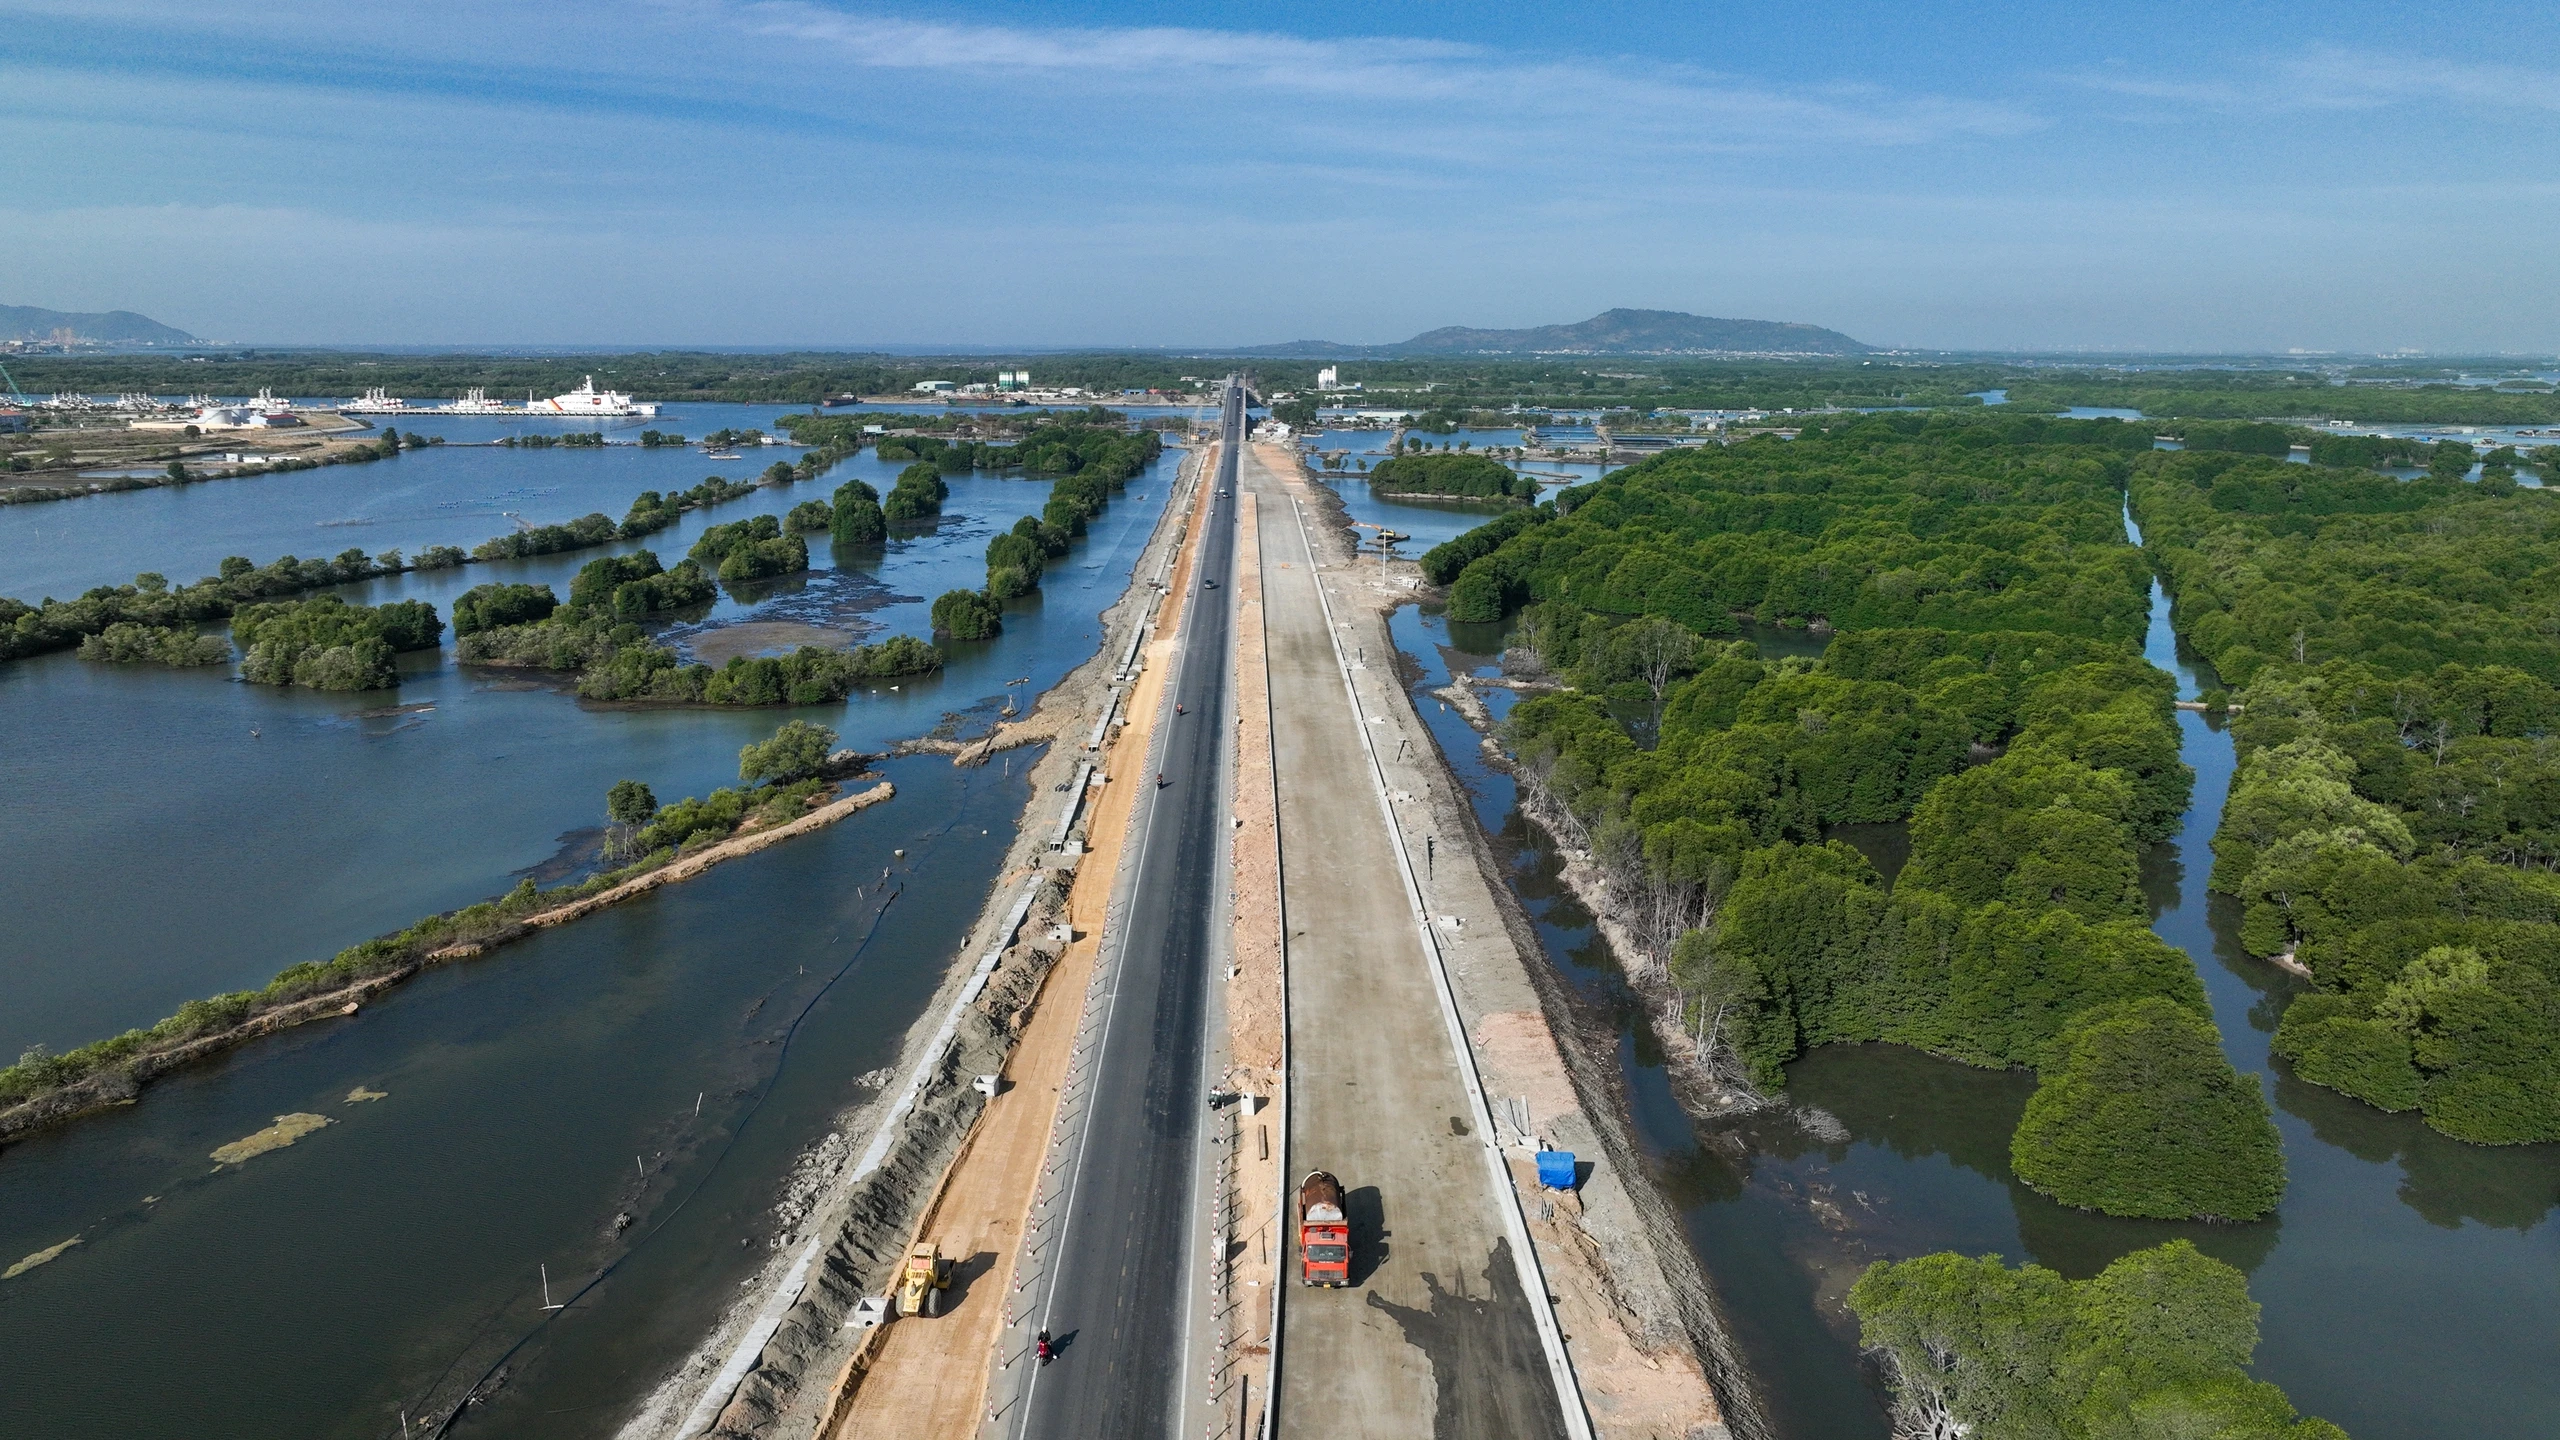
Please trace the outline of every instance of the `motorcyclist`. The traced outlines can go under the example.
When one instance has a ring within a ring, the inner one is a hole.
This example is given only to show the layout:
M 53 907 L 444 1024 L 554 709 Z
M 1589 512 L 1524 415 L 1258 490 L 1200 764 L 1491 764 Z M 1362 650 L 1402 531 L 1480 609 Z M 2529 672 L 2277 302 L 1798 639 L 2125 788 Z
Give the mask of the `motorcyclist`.
M 1039 1363 L 1045 1366 L 1054 1358 L 1055 1352 L 1049 1330 L 1043 1329 L 1037 1333 L 1036 1350 Z

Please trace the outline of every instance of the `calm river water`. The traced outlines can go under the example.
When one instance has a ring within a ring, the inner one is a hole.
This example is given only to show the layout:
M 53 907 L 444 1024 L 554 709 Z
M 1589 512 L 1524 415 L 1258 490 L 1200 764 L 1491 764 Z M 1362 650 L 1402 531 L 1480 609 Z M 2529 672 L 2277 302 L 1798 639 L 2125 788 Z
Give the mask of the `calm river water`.
M 0 1151 L 0 1261 L 80 1239 L 62 1258 L 0 1285 L 0 1435 L 381 1436 L 504 1363 L 505 1382 L 466 1428 L 510 1437 L 602 1435 L 690 1345 L 778 1239 L 770 1211 L 784 1175 L 894 1051 L 943 974 L 1012 837 L 1028 756 L 969 771 L 930 757 L 888 764 L 898 800 L 762 856 L 410 983 L 350 1022 L 315 1025 L 153 1087 L 141 1104 Z M 451 906 L 584 865 L 605 786 L 631 776 L 670 799 L 735 781 L 736 749 L 794 714 L 834 726 L 861 749 L 946 724 L 983 725 L 1016 679 L 1035 694 L 1094 651 L 1097 616 L 1124 588 L 1178 463 L 1171 454 L 1128 488 L 991 643 L 956 648 L 943 675 L 832 706 L 783 711 L 597 710 L 549 683 L 459 670 L 445 653 L 411 657 L 398 694 L 330 695 L 243 685 L 228 673 L 141 671 L 52 656 L 0 668 L 0 914 L 0 1045 L 77 1044 Z M 723 464 L 684 452 L 448 449 L 367 465 L 0 510 L 0 594 L 66 594 L 147 568 L 192 577 L 222 558 L 475 542 L 508 527 L 501 508 L 536 524 L 624 508 L 636 491 L 753 473 L 788 449 Z M 943 521 L 869 553 L 834 555 L 821 535 L 810 574 L 733 593 L 669 633 L 689 645 L 745 620 L 789 625 L 726 638 L 750 650 L 818 635 L 924 633 L 930 596 L 982 582 L 985 538 L 1046 501 L 1045 482 L 956 476 Z M 350 599 L 450 598 L 483 580 L 564 581 L 599 550 L 347 586 Z M 643 542 L 671 562 L 706 525 L 785 509 L 859 474 L 884 488 L 899 467 L 864 453 L 820 479 L 713 508 Z M 288 1149 L 216 1171 L 207 1152 L 296 1110 L 337 1122 Z M 652 424 L 690 433 L 771 422 L 779 407 L 678 407 Z M 540 1310 L 542 1266 L 567 1309 Z
M 1557 883 L 1553 841 L 1519 815 L 1511 778 L 1483 764 L 1474 732 L 1427 694 L 1456 668 L 1493 674 L 1499 634 L 1408 608 L 1394 618 L 1400 646 L 1422 667 L 1415 697 L 1475 804 L 1558 971 L 1600 1014 L 1613 1015 L 1639 1139 L 1716 1287 L 1780 1436 L 1792 1440 L 1886 1436 L 1885 1398 L 1860 1362 L 1844 1291 L 1869 1262 L 1947 1249 L 2033 1261 L 2082 1277 L 2130 1251 L 2181 1236 L 2246 1271 L 2265 1313 L 2256 1373 L 2362 1440 L 2547 1437 L 2560 1406 L 2560 1234 L 2560 1147 L 2472 1148 L 2295 1079 L 2267 1045 L 2294 983 L 2238 947 L 2236 906 L 2204 891 L 2213 835 L 2234 767 L 2230 736 L 2194 712 L 2179 712 L 2185 757 L 2198 773 L 2194 804 L 2177 839 L 2147 858 L 2144 877 L 2157 931 L 2195 956 L 2232 1061 L 2265 1081 L 2284 1140 L 2292 1184 L 2276 1217 L 2252 1226 L 2203 1226 L 2113 1220 L 2062 1209 L 2014 1181 L 2007 1140 L 2034 1086 L 2030 1074 L 1979 1071 L 1894 1046 L 1828 1047 L 1790 1067 L 1790 1098 L 1837 1123 L 1783 1116 L 1723 1125 L 1697 1122 L 1677 1103 L 1638 1003 L 1586 911 Z M 2157 588 L 2146 652 L 2192 698 L 2202 689 L 2197 661 L 2179 651 Z M 1508 710 L 1507 691 L 1486 695 L 1498 715 Z

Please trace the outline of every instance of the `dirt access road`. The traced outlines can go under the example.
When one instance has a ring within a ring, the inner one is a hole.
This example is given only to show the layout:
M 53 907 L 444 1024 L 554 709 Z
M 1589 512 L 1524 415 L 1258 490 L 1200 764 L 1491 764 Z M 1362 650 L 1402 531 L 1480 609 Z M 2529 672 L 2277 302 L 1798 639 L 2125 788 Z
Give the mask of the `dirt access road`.
M 1566 1436 L 1562 1410 L 1489 1177 L 1473 1108 L 1422 947 L 1317 588 L 1316 564 L 1284 480 L 1248 450 L 1239 480 L 1256 513 L 1278 781 L 1283 895 L 1287 920 L 1291 1062 L 1288 1157 L 1294 1173 L 1325 1169 L 1342 1180 L 1352 1229 L 1352 1289 L 1292 1289 L 1284 1299 L 1278 1419 L 1279 1432 L 1385 1437 Z

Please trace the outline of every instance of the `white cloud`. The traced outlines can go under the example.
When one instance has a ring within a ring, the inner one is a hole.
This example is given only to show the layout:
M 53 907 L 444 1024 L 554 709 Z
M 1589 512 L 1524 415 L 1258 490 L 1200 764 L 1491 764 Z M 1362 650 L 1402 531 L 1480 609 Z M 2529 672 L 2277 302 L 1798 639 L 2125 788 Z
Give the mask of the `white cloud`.
M 2497 110 L 2560 110 L 2560 73 L 2506 64 L 2376 52 L 2325 45 L 2286 55 L 2250 58 L 2234 75 L 2178 78 L 2110 73 L 2079 73 L 2067 77 L 2071 83 L 2099 91 L 2220 112 L 2266 112 L 2364 111 L 2417 103 Z
M 1697 150 L 1774 149 L 1837 144 L 1900 146 L 1971 136 L 2011 136 L 2037 127 L 2038 119 L 2015 105 L 1854 85 L 1786 87 L 1641 58 L 1568 56 L 1532 61 L 1461 42 L 1393 37 L 1322 41 L 1275 33 L 1164 27 L 1043 29 L 861 17 L 797 0 L 682 5 L 682 13 L 749 34 L 825 44 L 847 63 L 870 69 L 941 71 L 999 81 L 1030 76 L 1104 92 L 1187 93 L 1196 108 L 1211 110 L 1252 96 L 1301 101 L 1322 99 L 1346 133 L 1378 120 L 1437 111 L 1442 125 L 1467 128 L 1478 153 L 1515 135 L 1570 126 L 1570 143 L 1585 149 L 1637 138 Z

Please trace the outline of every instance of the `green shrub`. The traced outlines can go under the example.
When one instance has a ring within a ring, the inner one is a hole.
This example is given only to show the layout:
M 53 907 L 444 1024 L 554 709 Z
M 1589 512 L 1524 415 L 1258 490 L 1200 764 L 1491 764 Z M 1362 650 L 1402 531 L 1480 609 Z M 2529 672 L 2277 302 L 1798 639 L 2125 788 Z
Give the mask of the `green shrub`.
M 503 626 L 533 623 L 548 617 L 558 606 L 559 601 L 549 585 L 492 583 L 476 586 L 456 599 L 453 610 L 453 626 L 457 637 Z
M 2060 1064 L 2047 1069 L 2012 1139 L 2012 1165 L 2020 1180 L 2068 1205 L 2131 1217 L 2253 1219 L 2272 1209 L 2286 1184 L 2281 1144 L 2255 1076 L 2238 1076 L 2224 1056 L 2211 1023 L 2168 1000 L 2151 997 L 2095 1008 L 2071 1019 L 2060 1038 Z
M 838 738 L 834 730 L 797 719 L 785 722 L 770 739 L 742 747 L 739 759 L 739 779 L 751 783 L 767 781 L 788 783 L 812 777 L 822 769 Z
M 931 608 L 931 620 L 937 635 L 947 635 L 956 640 L 969 641 L 993 638 L 1001 631 L 1001 608 L 993 598 L 981 591 L 952 590 L 937 598 Z
M 886 524 L 878 493 L 871 485 L 859 480 L 852 480 L 837 489 L 833 495 L 831 534 L 836 543 L 856 545 L 876 544 L 885 537 Z
M 531 557 L 593 547 L 621 537 L 621 529 L 603 513 L 591 513 L 571 522 L 529 528 L 486 540 L 472 550 L 472 558 L 483 561 Z
M 579 694 L 593 700 L 705 704 L 729 706 L 809 705 L 842 701 L 862 681 L 925 673 L 941 667 L 941 652 L 909 636 L 844 652 L 809 645 L 779 657 L 734 657 L 721 667 L 680 663 L 674 650 L 635 639 L 589 661 L 579 678 Z
M 133 585 L 95 587 L 71 602 L 48 599 L 38 606 L 0 597 L 0 661 L 77 646 L 85 638 L 122 622 L 157 628 L 186 627 L 231 616 L 243 606 L 403 571 L 407 566 L 396 549 L 373 557 L 352 548 L 330 559 L 282 557 L 263 568 L 242 556 L 223 559 L 217 574 L 188 585 L 170 586 L 162 575 L 146 571 Z
M 175 626 L 150 626 L 120 621 L 81 641 L 78 652 L 81 659 L 98 662 L 193 667 L 224 663 L 231 657 L 231 646 L 219 637 L 200 634 L 191 628 Z

